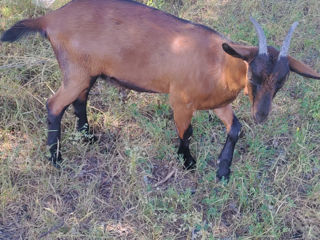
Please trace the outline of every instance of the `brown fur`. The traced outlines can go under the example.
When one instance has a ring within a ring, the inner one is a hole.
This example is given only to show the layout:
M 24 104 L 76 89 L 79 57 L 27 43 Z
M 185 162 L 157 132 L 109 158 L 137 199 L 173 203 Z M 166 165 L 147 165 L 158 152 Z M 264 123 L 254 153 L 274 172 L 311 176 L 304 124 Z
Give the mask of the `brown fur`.
M 275 85 L 280 73 L 285 77 L 290 70 L 307 77 L 320 78 L 320 75 L 307 66 L 291 57 L 282 62 L 287 66 L 275 64 L 279 51 L 273 48 L 268 48 L 270 54 L 265 62 L 263 56 L 257 55 L 258 48 L 233 43 L 216 32 L 204 26 L 189 22 L 152 8 L 128 0 L 74 0 L 65 6 L 42 17 L 32 20 L 25 20 L 18 23 L 6 32 L 2 37 L 2 41 L 16 41 L 24 32 L 33 31 L 39 31 L 44 33 L 51 43 L 63 75 L 62 87 L 48 100 L 49 125 L 53 133 L 48 138 L 52 146 L 50 150 L 54 159 L 56 143 L 60 138 L 60 121 L 65 108 L 76 101 L 85 102 L 89 91 L 92 85 L 92 79 L 101 76 L 108 76 L 121 85 L 140 91 L 168 93 L 170 101 L 174 114 L 174 118 L 180 139 L 187 145 L 183 149 L 190 162 L 195 163 L 189 154 L 188 140 L 184 138 L 184 134 L 188 128 L 192 129 L 190 123 L 194 111 L 205 109 L 215 109 L 215 114 L 225 123 L 229 136 L 220 157 L 228 159 L 221 164 L 231 163 L 234 146 L 240 130 L 240 125 L 234 116 L 230 104 L 243 88 L 253 104 L 253 111 L 259 112 L 265 104 L 268 109 L 260 116 L 260 120 L 265 119 L 271 107 L 269 103 L 273 94 L 277 91 Z M 252 82 L 247 80 L 252 70 L 258 71 L 260 76 L 263 80 L 261 91 L 254 97 Z M 222 171 L 227 170 L 220 176 L 228 176 L 229 169 L 221 167 Z M 85 112 L 81 106 L 85 106 L 78 103 L 78 112 Z
M 52 45 L 63 73 L 63 85 L 49 101 L 49 107 L 54 115 L 59 113 L 89 87 L 90 77 L 103 74 L 115 78 L 142 89 L 155 92 L 170 94 L 170 102 L 175 112 L 175 117 L 180 138 L 191 121 L 192 113 L 197 109 L 212 109 L 225 106 L 234 100 L 241 89 L 245 87 L 247 66 L 244 61 L 230 56 L 223 51 L 221 44 L 228 41 L 217 33 L 200 26 L 179 20 L 162 12 L 135 3 L 124 1 L 98 1 L 79 0 L 70 3 L 64 7 L 45 16 L 39 20 L 42 24 Z

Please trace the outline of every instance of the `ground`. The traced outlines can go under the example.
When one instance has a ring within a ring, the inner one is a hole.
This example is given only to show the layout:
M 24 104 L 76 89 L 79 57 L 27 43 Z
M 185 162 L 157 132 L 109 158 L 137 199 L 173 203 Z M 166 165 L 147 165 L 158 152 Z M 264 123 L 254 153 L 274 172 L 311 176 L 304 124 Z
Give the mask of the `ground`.
M 61 170 L 54 169 L 46 160 L 46 99 L 59 88 L 61 75 L 49 42 L 38 36 L 29 36 L 18 42 L 10 44 L 0 42 L 0 239 L 212 239 L 320 239 L 320 81 L 304 78 L 292 73 L 284 88 L 275 98 L 272 111 L 267 122 L 262 125 L 255 125 L 251 117 L 249 101 L 242 93 L 232 105 L 243 126 L 243 133 L 236 147 L 232 169 L 232 175 L 229 183 L 216 181 L 216 160 L 226 138 L 224 126 L 210 111 L 198 111 L 193 118 L 194 135 L 191 141 L 191 152 L 198 159 L 197 168 L 194 172 L 183 171 L 183 165 L 176 153 L 179 144 L 167 95 L 143 94 L 119 89 L 102 80 L 98 81 L 91 93 L 88 109 L 90 125 L 99 139 L 93 146 L 82 142 L 75 130 L 77 122 L 70 107 L 63 119 L 62 151 L 65 161 Z M 269 45 L 280 46 L 291 24 L 295 21 L 301 22 L 293 36 L 290 54 L 320 72 L 320 2 L 316 0 L 291 1 L 171 0 L 147 0 L 148 4 L 189 20 L 207 25 L 235 41 L 253 45 L 257 44 L 256 33 L 248 17 L 254 16 L 265 29 Z M 41 15 L 49 11 L 35 6 L 28 0 L 0 0 L 0 33 L 16 22 L 24 18 Z M 57 8 L 67 1 L 58 0 L 52 7 Z

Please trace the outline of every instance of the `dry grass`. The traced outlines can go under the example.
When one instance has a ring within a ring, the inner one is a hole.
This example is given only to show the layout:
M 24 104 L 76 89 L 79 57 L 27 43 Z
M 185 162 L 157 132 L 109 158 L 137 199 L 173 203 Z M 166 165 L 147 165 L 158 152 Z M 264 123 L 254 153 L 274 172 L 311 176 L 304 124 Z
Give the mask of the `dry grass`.
M 181 161 L 177 160 L 176 149 L 178 142 L 170 109 L 166 96 L 128 92 L 122 96 L 117 89 L 100 80 L 91 92 L 89 107 L 89 122 L 100 139 L 95 145 L 87 145 L 78 141 L 72 109 L 68 110 L 63 120 L 63 150 L 65 165 L 60 172 L 49 165 L 44 154 L 46 150 L 46 99 L 60 86 L 60 73 L 49 43 L 39 37 L 29 36 L 15 44 L 0 44 L 0 239 L 320 239 L 320 82 L 292 74 L 282 92 L 276 97 L 272 114 L 268 122 L 260 126 L 253 125 L 248 100 L 241 95 L 234 103 L 234 108 L 244 127 L 244 135 L 237 144 L 232 170 L 233 174 L 229 184 L 216 182 L 215 175 L 216 168 L 208 163 L 217 158 L 225 139 L 224 128 L 217 118 L 207 112 L 198 112 L 193 119 L 194 133 L 191 149 L 198 161 L 197 170 L 193 173 L 183 171 Z M 264 27 L 271 45 L 279 46 L 292 22 L 299 19 L 300 24 L 294 36 L 290 52 L 320 72 L 320 14 L 320 2 L 316 0 L 292 1 L 234 1 L 200 0 L 196 1 L 170 0 L 155 0 L 147 2 L 174 14 L 212 27 L 234 40 L 252 44 L 257 44 L 255 32 L 248 18 L 253 15 Z M 45 10 L 33 6 L 30 1 L 14 0 L 1 0 L 0 5 L 0 30 L 4 30 L 16 21 L 26 17 L 43 14 Z M 57 1 L 54 8 L 67 1 Z

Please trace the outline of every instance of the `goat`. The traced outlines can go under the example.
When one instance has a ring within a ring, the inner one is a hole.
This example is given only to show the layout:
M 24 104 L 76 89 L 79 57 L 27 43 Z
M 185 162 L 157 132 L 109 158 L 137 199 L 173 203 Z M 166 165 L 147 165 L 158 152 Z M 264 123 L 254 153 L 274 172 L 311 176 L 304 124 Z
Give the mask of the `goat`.
M 263 29 L 255 20 L 251 18 L 259 39 L 258 47 L 234 43 L 209 27 L 187 21 L 161 11 L 130 0 L 73 0 L 61 8 L 39 18 L 22 20 L 3 33 L 1 40 L 12 42 L 29 32 L 39 32 L 50 41 L 63 75 L 62 86 L 47 100 L 48 122 L 48 143 L 50 154 L 50 161 L 57 167 L 62 160 L 60 146 L 61 119 L 67 107 L 72 104 L 78 119 L 77 130 L 90 134 L 86 106 L 89 92 L 98 77 L 109 77 L 122 86 L 142 92 L 168 93 L 180 142 L 178 153 L 183 155 L 185 169 L 195 169 L 196 163 L 189 150 L 189 143 L 192 132 L 191 119 L 195 111 L 212 109 L 224 124 L 227 130 L 227 139 L 219 157 L 217 175 L 218 179 L 229 179 L 234 149 L 242 126 L 232 111 L 231 104 L 242 89 L 249 95 L 254 120 L 259 124 L 266 119 L 271 109 L 272 100 L 287 79 L 290 71 L 294 72 L 306 77 L 320 79 L 320 75 L 308 66 L 288 55 L 288 51 L 292 35 L 297 23 L 293 24 L 279 51 L 268 45 Z

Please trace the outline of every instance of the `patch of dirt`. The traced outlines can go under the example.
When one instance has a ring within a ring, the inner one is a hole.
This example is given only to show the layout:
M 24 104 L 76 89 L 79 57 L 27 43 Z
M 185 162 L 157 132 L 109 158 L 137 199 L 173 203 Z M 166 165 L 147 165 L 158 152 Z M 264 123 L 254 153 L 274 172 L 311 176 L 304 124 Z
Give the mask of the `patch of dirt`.
M 230 203 L 227 207 L 222 213 L 221 218 L 223 224 L 228 227 L 232 226 L 232 225 L 238 220 L 236 219 L 240 217 L 240 213 L 237 208 L 235 204 L 236 203 Z
M 25 239 L 25 234 L 23 230 L 24 229 L 19 229 L 15 224 L 11 223 L 5 223 L 1 221 L 0 222 L 0 240 L 12 240 Z

